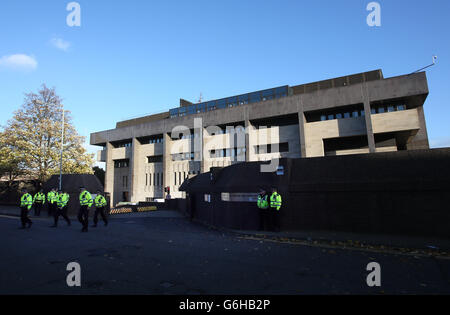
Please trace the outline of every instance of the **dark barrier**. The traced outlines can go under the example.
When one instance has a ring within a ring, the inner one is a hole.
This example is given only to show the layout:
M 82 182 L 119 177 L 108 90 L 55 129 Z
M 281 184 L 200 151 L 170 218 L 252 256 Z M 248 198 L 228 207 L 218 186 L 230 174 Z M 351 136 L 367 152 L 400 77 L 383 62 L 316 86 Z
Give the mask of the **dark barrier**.
M 269 176 L 259 174 L 259 163 L 241 163 L 225 168 L 214 182 L 208 183 L 209 172 L 198 176 L 204 176 L 196 181 L 202 184 L 196 187 L 194 181 L 188 185 L 186 190 L 194 201 L 190 203 L 195 218 L 210 225 L 246 230 L 257 230 L 259 225 L 259 211 L 255 203 L 222 201 L 220 192 L 257 192 L 260 186 L 268 187 L 276 186 L 283 199 L 283 205 L 280 214 L 281 230 L 321 230 L 381 234 L 398 234 L 416 236 L 429 236 L 450 238 L 450 149 L 435 149 L 433 150 L 407 151 L 361 155 L 300 159 L 281 159 L 280 164 L 284 169 L 284 175 L 278 176 L 274 173 Z M 234 190 L 230 183 L 242 179 L 245 183 Z M 205 194 L 211 194 L 211 202 L 205 202 Z

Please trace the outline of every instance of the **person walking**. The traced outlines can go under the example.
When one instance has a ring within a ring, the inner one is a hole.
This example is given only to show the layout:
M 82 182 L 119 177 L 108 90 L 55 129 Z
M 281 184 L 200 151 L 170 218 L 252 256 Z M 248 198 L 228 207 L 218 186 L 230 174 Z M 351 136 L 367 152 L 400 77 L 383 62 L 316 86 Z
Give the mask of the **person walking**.
M 33 204 L 33 197 L 29 194 L 27 189 L 25 188 L 23 189 L 22 190 L 22 195 L 20 200 L 21 218 L 21 222 L 22 226 L 21 229 L 25 229 L 27 224 L 30 229 L 33 223 L 29 217 L 29 212 Z
M 56 197 L 56 208 L 54 212 L 54 224 L 52 227 L 56 228 L 58 224 L 59 216 L 62 216 L 66 221 L 69 227 L 70 225 L 71 227 L 71 222 L 67 214 L 68 203 L 70 197 L 68 193 L 63 192 L 59 190 Z
M 268 209 L 269 207 L 268 196 L 265 190 L 260 188 L 260 192 L 258 196 L 257 205 L 260 210 L 260 230 L 263 231 L 267 231 L 269 228 L 269 217 L 270 213 Z
M 55 188 L 52 188 L 47 194 L 47 201 L 48 209 L 47 209 L 49 217 L 53 215 L 54 216 L 56 212 L 57 206 L 57 201 L 58 193 L 57 193 Z
M 39 217 L 44 204 L 45 204 L 46 197 L 41 188 L 38 193 L 35 194 L 33 198 L 34 208 L 34 214 Z
M 79 197 L 80 207 L 78 215 L 78 219 L 79 221 L 82 225 L 82 232 L 88 232 L 88 228 L 89 208 L 92 206 L 93 202 L 91 194 L 83 187 L 80 187 L 80 193 Z
M 272 193 L 270 197 L 271 223 L 271 230 L 279 232 L 280 228 L 279 221 L 279 212 L 281 208 L 282 204 L 282 199 L 280 194 L 278 194 L 277 190 L 274 186 L 272 189 Z
M 100 190 L 99 191 L 98 189 L 96 198 L 94 199 L 94 203 L 96 208 L 93 220 L 95 224 L 91 227 L 97 227 L 98 219 L 98 215 L 100 214 L 104 222 L 104 225 L 107 226 L 108 224 L 107 218 L 105 212 L 105 208 L 107 204 L 107 202 L 105 198 Z

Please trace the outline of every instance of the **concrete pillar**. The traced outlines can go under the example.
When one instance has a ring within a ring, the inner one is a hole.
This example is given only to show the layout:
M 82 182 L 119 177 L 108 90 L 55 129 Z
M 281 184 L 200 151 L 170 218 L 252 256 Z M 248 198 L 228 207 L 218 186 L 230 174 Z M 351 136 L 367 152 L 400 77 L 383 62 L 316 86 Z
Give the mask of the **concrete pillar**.
M 172 144 L 172 140 L 169 134 L 165 132 L 163 136 L 163 170 L 164 174 L 163 179 L 163 196 L 165 199 L 167 194 L 168 193 L 164 192 L 164 187 L 171 187 L 174 185 L 173 181 L 172 170 L 172 158 L 171 154 Z M 171 194 L 172 192 L 172 188 L 171 189 Z
M 362 95 L 364 106 L 365 117 L 366 129 L 368 141 L 369 151 L 370 153 L 374 153 L 376 152 L 376 148 L 373 131 L 371 114 L 370 101 L 368 93 L 368 88 L 366 83 L 363 83 L 361 86 L 362 91 Z
M 300 154 L 302 158 L 306 157 L 306 148 L 305 127 L 306 119 L 305 117 L 303 107 L 303 101 L 301 97 L 302 96 L 298 97 L 297 106 L 298 117 L 299 127 L 299 132 L 300 150 Z
M 106 145 L 106 159 L 105 182 L 104 191 L 110 194 L 110 207 L 114 207 L 114 162 L 112 158 L 112 151 L 114 147 L 113 146 L 109 141 Z
M 139 200 L 139 177 L 143 175 L 141 175 L 141 164 L 142 162 L 140 158 L 140 149 L 141 145 L 139 141 L 134 137 L 132 141 L 132 146 L 130 162 L 130 167 L 131 189 L 131 194 L 130 198 L 131 202 L 136 202 L 143 201 L 145 200 Z
M 252 146 L 256 145 L 255 144 L 250 134 L 255 128 L 251 123 L 249 120 L 245 120 L 245 128 L 246 132 L 245 136 L 246 156 L 246 161 L 249 162 L 253 160 L 254 154 L 252 154 Z
M 206 147 L 205 139 L 208 135 L 208 133 L 205 127 L 203 127 L 202 130 L 201 135 L 202 133 L 202 147 L 201 166 L 201 173 L 204 173 L 209 171 L 209 166 L 208 162 L 209 158 L 209 153 Z

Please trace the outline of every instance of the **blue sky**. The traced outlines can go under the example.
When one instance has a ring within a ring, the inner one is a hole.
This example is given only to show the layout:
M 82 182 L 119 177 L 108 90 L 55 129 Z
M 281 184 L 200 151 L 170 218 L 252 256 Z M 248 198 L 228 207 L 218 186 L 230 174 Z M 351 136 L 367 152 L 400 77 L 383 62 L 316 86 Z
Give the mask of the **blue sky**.
M 430 93 L 425 105 L 425 112 L 430 141 L 433 147 L 450 146 L 449 101 L 450 57 L 449 28 L 450 0 L 408 1 L 404 0 L 378 1 L 381 6 L 381 27 L 369 27 L 366 22 L 368 1 L 354 0 L 337 1 L 329 0 L 301 1 L 238 0 L 145 1 L 91 0 L 77 1 L 81 7 L 81 27 L 69 27 L 66 23 L 68 1 L 44 0 L 2 1 L 0 5 L 0 125 L 4 125 L 23 101 L 24 93 L 38 90 L 43 83 L 56 88 L 57 93 L 64 98 L 65 107 L 71 111 L 78 131 L 89 141 L 89 133 L 114 128 L 117 121 L 142 115 L 164 111 L 178 106 L 180 97 L 196 102 L 201 92 L 205 101 L 286 84 L 294 85 L 382 68 L 385 77 L 407 74 L 431 63 L 432 55 L 438 55 L 438 64 L 427 71 Z M 98 148 L 87 146 L 93 152 Z

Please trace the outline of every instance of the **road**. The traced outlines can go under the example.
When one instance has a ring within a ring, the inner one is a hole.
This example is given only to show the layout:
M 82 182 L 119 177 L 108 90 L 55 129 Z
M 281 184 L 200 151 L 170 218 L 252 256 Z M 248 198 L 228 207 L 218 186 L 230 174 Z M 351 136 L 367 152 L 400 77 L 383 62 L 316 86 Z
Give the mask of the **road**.
M 69 228 L 62 220 L 57 230 L 49 228 L 51 221 L 45 218 L 35 220 L 31 230 L 18 230 L 19 218 L 2 215 L 0 219 L 1 242 L 0 247 L 0 294 L 187 294 L 192 295 L 215 294 L 290 294 L 432 294 L 439 293 L 450 294 L 450 260 L 438 258 L 334 248 L 248 239 L 234 233 L 217 231 L 189 221 L 173 212 L 163 211 L 147 214 L 113 217 L 108 227 L 90 228 L 89 233 L 80 233 L 80 223 L 76 222 Z M 381 265 L 381 287 L 368 287 L 366 283 L 366 267 L 372 261 Z M 81 287 L 70 287 L 66 285 L 67 265 L 72 261 L 81 265 Z

